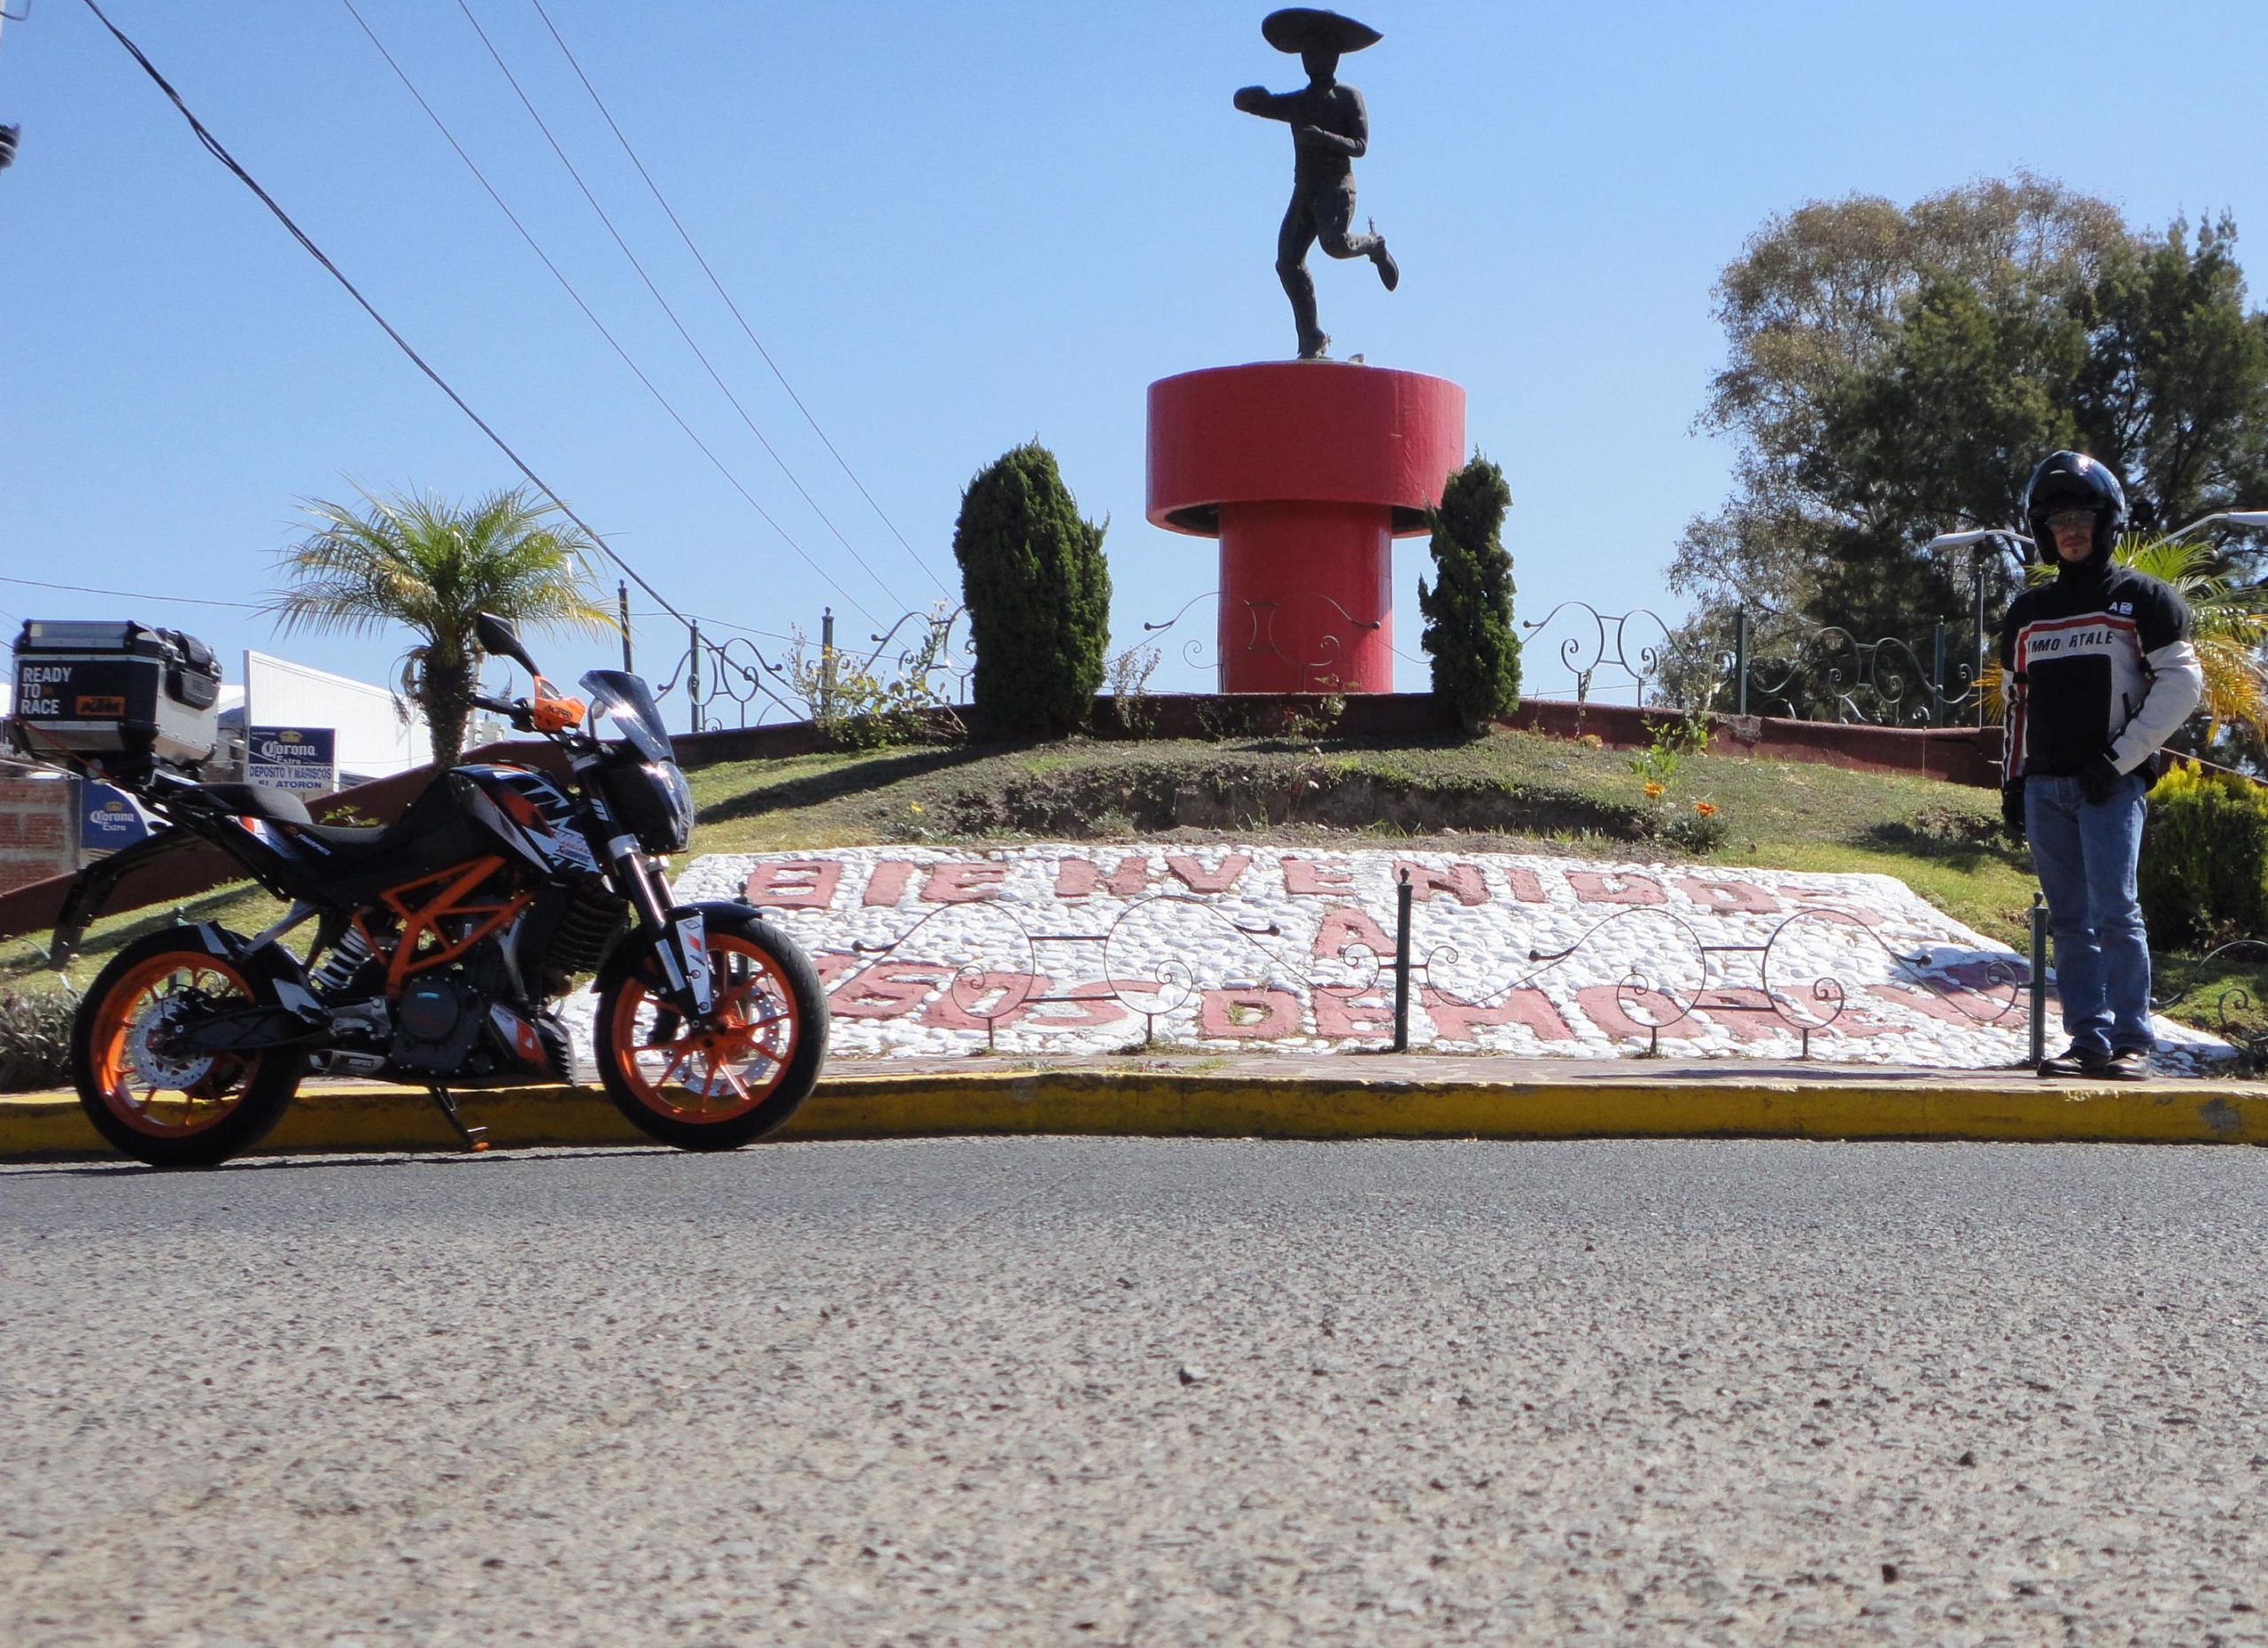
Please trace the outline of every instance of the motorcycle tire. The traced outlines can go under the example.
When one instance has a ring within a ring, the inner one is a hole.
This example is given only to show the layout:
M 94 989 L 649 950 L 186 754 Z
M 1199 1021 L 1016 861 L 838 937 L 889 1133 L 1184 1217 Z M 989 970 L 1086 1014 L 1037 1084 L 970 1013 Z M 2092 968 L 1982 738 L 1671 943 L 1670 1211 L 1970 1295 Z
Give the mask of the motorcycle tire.
M 235 1055 L 165 1056 L 159 1047 L 166 1019 L 210 1001 L 272 1005 L 274 991 L 258 975 L 208 948 L 206 929 L 184 925 L 151 935 L 123 949 L 99 974 L 74 1015 L 70 1061 L 82 1110 L 105 1139 L 123 1153 L 155 1168 L 179 1169 L 213 1167 L 258 1145 L 280 1118 L 306 1071 L 305 1053 L 298 1047 Z
M 792 939 L 751 913 L 707 907 L 703 912 L 716 1020 L 709 1029 L 689 1029 L 667 1002 L 651 947 L 609 972 L 601 985 L 594 1042 L 602 1079 L 610 1098 L 633 1125 L 659 1142 L 695 1152 L 735 1149 L 781 1126 L 809 1095 L 824 1061 L 829 1019 L 816 971 Z

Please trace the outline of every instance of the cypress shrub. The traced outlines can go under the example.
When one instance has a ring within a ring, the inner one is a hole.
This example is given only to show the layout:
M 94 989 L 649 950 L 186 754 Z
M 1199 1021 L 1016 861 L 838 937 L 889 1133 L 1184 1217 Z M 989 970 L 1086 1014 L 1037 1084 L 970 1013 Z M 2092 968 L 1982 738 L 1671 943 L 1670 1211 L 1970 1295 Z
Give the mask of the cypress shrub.
M 2240 937 L 2268 937 L 2268 791 L 2234 774 L 2205 772 L 2186 764 L 2175 764 L 2153 789 L 2138 875 L 2139 897 L 2154 945 L 2189 949 Z
M 1426 513 L 1436 577 L 1432 587 L 1419 580 L 1419 605 L 1425 622 L 1421 645 L 1432 659 L 1432 690 L 1452 709 L 1468 732 L 1475 735 L 1517 707 L 1520 691 L 1520 644 L 1513 626 L 1512 560 L 1501 545 L 1501 531 L 1511 498 L 1501 469 L 1478 454 L 1449 478 L 1438 506 Z
M 1005 732 L 1054 736 L 1084 724 L 1104 679 L 1111 589 L 1102 544 L 1107 528 L 1082 519 L 1052 453 L 1035 442 L 1014 448 L 977 475 L 965 492 L 953 540 L 975 657 L 971 696 L 976 711 Z

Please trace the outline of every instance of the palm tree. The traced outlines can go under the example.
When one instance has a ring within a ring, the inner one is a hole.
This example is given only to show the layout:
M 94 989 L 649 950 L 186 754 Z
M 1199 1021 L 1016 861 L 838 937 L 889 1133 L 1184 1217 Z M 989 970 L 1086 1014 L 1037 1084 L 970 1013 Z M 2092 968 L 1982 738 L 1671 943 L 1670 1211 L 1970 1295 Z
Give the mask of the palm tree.
M 2203 541 L 2176 541 L 2162 535 L 2123 537 L 2112 551 L 2115 563 L 2168 583 L 2188 606 L 2193 618 L 2192 641 L 2204 676 L 2201 709 L 2208 721 L 2209 738 L 2231 723 L 2268 736 L 2268 674 L 2261 662 L 2264 647 L 2268 647 L 2268 586 L 2233 583 L 2222 559 Z M 1996 723 L 2004 717 L 2000 667 L 1989 665 L 1984 683 L 1988 715 Z M 2040 586 L 2056 576 L 2052 564 L 2030 567 L 2027 581 Z
M 399 494 L 384 498 L 362 491 L 363 510 L 315 498 L 300 501 L 317 528 L 279 561 L 293 587 L 276 592 L 264 610 L 279 618 L 282 631 L 366 633 L 399 624 L 423 638 L 404 655 L 400 685 L 425 713 L 434 761 L 447 767 L 461 751 L 478 671 L 476 618 L 483 610 L 540 627 L 562 626 L 587 633 L 614 633 L 615 618 L 594 600 L 586 581 L 597 545 L 557 507 L 524 486 L 483 497 L 467 509 L 431 494 Z

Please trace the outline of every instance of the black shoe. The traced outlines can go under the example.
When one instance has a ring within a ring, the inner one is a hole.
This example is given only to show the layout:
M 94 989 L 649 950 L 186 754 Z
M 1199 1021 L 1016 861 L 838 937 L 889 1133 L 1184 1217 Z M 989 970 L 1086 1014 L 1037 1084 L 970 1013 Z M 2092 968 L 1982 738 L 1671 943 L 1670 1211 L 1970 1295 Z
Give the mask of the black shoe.
M 1299 348 L 1299 357 L 1301 361 L 1327 359 L 1332 338 L 1319 330 L 1301 338 Z
M 2115 1051 L 2106 1062 L 2093 1073 L 2107 1079 L 2124 1081 L 2144 1081 L 2149 1079 L 2152 1074 L 2150 1053 L 2136 1047 Z
M 1399 265 L 1387 250 L 1382 239 L 1371 256 L 1384 286 L 1390 293 L 1399 286 Z
M 2070 1079 L 2104 1077 L 2112 1062 L 2110 1054 L 2073 1046 L 2062 1053 L 2044 1059 L 2038 1068 L 2038 1074 L 2044 1078 Z

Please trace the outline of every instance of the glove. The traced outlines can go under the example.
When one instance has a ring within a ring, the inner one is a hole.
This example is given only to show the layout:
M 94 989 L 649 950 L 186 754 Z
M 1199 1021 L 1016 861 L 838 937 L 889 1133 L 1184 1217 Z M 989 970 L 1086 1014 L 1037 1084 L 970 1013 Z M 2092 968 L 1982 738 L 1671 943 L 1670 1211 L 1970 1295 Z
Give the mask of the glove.
M 2109 799 L 2124 777 L 2107 750 L 2091 760 L 2076 776 L 2085 802 L 2099 805 Z
M 2026 835 L 2024 781 L 2019 778 L 2004 784 L 2001 789 L 2001 812 L 2003 824 L 2012 839 L 2022 842 Z

